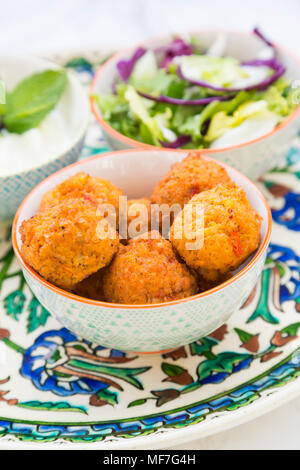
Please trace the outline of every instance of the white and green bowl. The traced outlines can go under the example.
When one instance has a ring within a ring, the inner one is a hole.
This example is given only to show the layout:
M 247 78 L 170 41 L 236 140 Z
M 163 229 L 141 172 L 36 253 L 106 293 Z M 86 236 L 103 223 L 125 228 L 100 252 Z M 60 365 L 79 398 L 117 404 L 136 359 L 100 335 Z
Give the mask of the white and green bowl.
M 69 132 L 69 143 L 65 145 L 61 145 L 53 146 L 53 154 L 43 163 L 27 166 L 25 171 L 20 171 L 17 167 L 13 173 L 6 176 L 0 176 L 0 223 L 3 225 L 13 219 L 18 207 L 28 193 L 41 181 L 56 171 L 76 161 L 81 151 L 89 122 L 89 117 L 90 113 L 88 100 L 86 94 L 81 85 L 73 73 L 68 73 L 69 80 L 67 88 L 57 106 L 61 116 L 66 123 L 66 127 Z M 41 71 L 49 69 L 58 69 L 59 67 L 55 64 L 46 60 L 35 57 L 17 56 L 0 56 L 0 63 L 1 77 L 9 86 L 9 90 L 14 87 L 17 83 L 28 76 Z M 26 157 L 20 148 L 20 161 Z M 7 155 L 8 160 L 11 156 Z
M 156 184 L 173 164 L 183 158 L 185 154 L 172 151 L 162 152 L 158 150 L 128 150 L 99 155 L 73 164 L 55 173 L 42 182 L 28 195 L 19 208 L 14 221 L 12 237 L 15 253 L 21 265 L 28 284 L 38 299 L 64 326 L 77 335 L 92 342 L 111 348 L 127 351 L 146 352 L 158 352 L 178 347 L 192 342 L 207 335 L 225 322 L 244 303 L 256 282 L 263 268 L 271 231 L 271 214 L 264 197 L 254 184 L 245 176 L 236 170 L 222 163 L 232 180 L 244 188 L 252 205 L 262 217 L 261 240 L 259 248 L 236 272 L 234 276 L 222 284 L 208 291 L 180 300 L 148 305 L 122 305 L 86 299 L 60 289 L 41 278 L 24 260 L 21 253 L 21 241 L 19 230 L 22 221 L 28 219 L 37 212 L 42 195 L 67 178 L 81 171 L 108 179 L 122 189 L 129 198 L 137 198 L 149 195 Z

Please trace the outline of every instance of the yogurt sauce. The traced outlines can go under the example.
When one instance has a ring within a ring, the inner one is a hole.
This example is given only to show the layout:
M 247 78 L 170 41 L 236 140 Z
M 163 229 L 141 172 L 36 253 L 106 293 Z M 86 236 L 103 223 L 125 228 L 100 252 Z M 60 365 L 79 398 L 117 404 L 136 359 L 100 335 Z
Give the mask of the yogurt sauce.
M 63 115 L 58 109 L 53 109 L 37 128 L 33 128 L 21 135 L 2 130 L 0 134 L 0 177 L 7 176 L 29 170 L 47 163 L 67 149 L 71 142 L 70 130 Z

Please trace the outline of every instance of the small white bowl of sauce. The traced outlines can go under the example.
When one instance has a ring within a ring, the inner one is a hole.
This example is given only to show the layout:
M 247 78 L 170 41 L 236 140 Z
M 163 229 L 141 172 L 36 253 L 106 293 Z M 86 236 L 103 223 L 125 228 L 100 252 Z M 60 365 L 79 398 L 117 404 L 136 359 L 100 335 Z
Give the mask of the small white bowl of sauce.
M 21 134 L 11 133 L 4 129 L 1 131 L 0 144 L 0 222 L 12 220 L 19 205 L 34 186 L 52 173 L 77 160 L 81 150 L 89 121 L 89 105 L 87 96 L 74 74 L 67 72 L 68 82 L 66 89 L 55 107 L 36 128 L 31 129 Z M 24 79 L 36 73 L 46 70 L 55 70 L 60 68 L 56 64 L 36 57 L 16 56 L 1 56 L 0 61 L 0 77 L 9 92 Z

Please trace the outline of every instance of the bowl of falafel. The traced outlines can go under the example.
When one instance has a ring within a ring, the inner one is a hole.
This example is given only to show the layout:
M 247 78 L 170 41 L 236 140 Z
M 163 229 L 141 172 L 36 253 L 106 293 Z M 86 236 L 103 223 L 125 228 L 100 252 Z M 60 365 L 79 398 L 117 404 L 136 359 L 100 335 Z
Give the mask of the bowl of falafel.
M 264 196 L 248 178 L 229 166 L 193 151 L 183 155 L 173 151 L 145 150 L 128 150 L 99 155 L 73 164 L 55 173 L 38 185 L 21 204 L 14 221 L 12 238 L 15 252 L 30 287 L 43 306 L 71 331 L 83 338 L 106 347 L 137 353 L 166 351 L 197 340 L 218 328 L 246 301 L 263 269 L 271 232 L 271 214 Z

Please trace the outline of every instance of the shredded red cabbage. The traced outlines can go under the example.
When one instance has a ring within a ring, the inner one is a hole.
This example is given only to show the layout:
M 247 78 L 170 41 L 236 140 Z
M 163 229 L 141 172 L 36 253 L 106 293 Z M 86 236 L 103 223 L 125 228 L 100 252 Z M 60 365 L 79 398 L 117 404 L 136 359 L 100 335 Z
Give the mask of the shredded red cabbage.
M 188 99 L 183 99 L 175 98 L 163 95 L 161 95 L 157 97 L 138 91 L 139 95 L 150 100 L 158 102 L 162 102 L 170 104 L 181 105 L 205 105 L 211 103 L 209 102 L 218 101 L 225 101 L 230 99 L 234 97 L 231 93 L 230 95 L 215 96 L 204 98 L 194 100 Z
M 248 61 L 242 62 L 242 65 L 249 66 L 265 66 L 271 68 L 274 72 L 271 76 L 266 78 L 257 84 L 245 87 L 237 88 L 231 88 L 219 87 L 202 80 L 198 81 L 196 80 L 190 79 L 183 74 L 179 65 L 177 71 L 178 75 L 183 79 L 194 85 L 195 85 L 223 92 L 231 92 L 250 91 L 255 89 L 261 91 L 267 88 L 272 84 L 285 73 L 286 69 L 284 65 L 279 62 L 275 57 L 275 45 L 265 37 L 257 27 L 253 29 L 253 33 L 257 36 L 266 44 L 274 50 L 274 55 L 273 59 L 264 60 L 262 59 L 255 59 Z
M 191 141 L 191 137 L 187 135 L 181 135 L 175 140 L 171 142 L 167 142 L 159 140 L 160 143 L 163 147 L 168 148 L 174 149 L 179 148 L 185 145 Z
M 163 95 L 157 97 L 137 91 L 140 95 L 152 101 L 161 102 L 178 105 L 205 105 L 215 101 L 225 101 L 233 98 L 232 93 L 236 93 L 242 91 L 260 90 L 261 91 L 267 88 L 285 73 L 286 69 L 284 65 L 279 62 L 275 57 L 275 45 L 270 41 L 260 32 L 258 28 L 254 28 L 253 33 L 257 36 L 270 47 L 274 48 L 274 58 L 265 60 L 263 59 L 256 59 L 242 62 L 240 65 L 257 67 L 264 66 L 268 67 L 274 71 L 274 73 L 257 84 L 239 88 L 227 88 L 214 85 L 205 81 L 190 79 L 184 75 L 180 66 L 177 67 L 177 74 L 184 80 L 192 84 L 217 91 L 230 93 L 222 96 L 214 96 L 195 100 L 175 98 Z M 193 46 L 178 37 L 170 44 L 156 49 L 155 52 L 165 54 L 160 67 L 165 67 L 175 56 L 190 55 L 193 53 Z M 126 82 L 128 82 L 136 62 L 146 53 L 146 49 L 140 46 L 134 53 L 130 59 L 126 60 L 122 60 L 117 63 L 117 69 L 122 79 Z M 163 146 L 168 146 L 171 148 L 176 148 L 178 139 L 172 143 L 162 143 Z M 179 139 L 189 137 L 187 136 L 181 136 Z M 181 141 L 178 146 L 184 145 Z
M 253 30 L 253 34 L 254 34 L 258 37 L 266 44 L 270 47 L 274 49 L 275 49 L 275 45 L 265 37 L 261 31 L 256 27 Z
M 176 38 L 172 43 L 168 45 L 163 47 L 157 48 L 155 52 L 159 53 L 161 52 L 165 53 L 165 55 L 162 61 L 160 66 L 163 68 L 167 66 L 172 60 L 174 57 L 178 56 L 187 55 L 191 55 L 193 52 L 193 47 L 182 39 L 180 38 Z
M 274 71 L 272 75 L 264 79 L 263 81 L 256 85 L 252 85 L 253 89 L 262 90 L 266 89 L 283 75 L 286 71 L 286 67 L 275 58 L 266 60 L 260 59 L 255 59 L 248 61 L 242 62 L 242 65 L 253 66 L 264 66 L 268 67 Z
M 135 63 L 146 53 L 146 49 L 142 47 L 139 47 L 134 53 L 130 59 L 126 60 L 122 60 L 118 62 L 116 66 L 120 76 L 127 83 L 129 79 L 134 67 Z
M 194 85 L 195 85 L 215 90 L 216 91 L 235 93 L 235 92 L 257 90 L 263 90 L 267 88 L 285 73 L 286 68 L 274 58 L 269 60 L 257 59 L 242 62 L 242 65 L 253 66 L 265 66 L 270 68 L 274 70 L 274 73 L 260 82 L 256 84 L 244 87 L 238 88 L 228 88 L 217 86 L 201 80 L 196 80 L 190 79 L 184 75 L 179 65 L 177 69 L 177 74 L 183 79 Z

